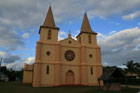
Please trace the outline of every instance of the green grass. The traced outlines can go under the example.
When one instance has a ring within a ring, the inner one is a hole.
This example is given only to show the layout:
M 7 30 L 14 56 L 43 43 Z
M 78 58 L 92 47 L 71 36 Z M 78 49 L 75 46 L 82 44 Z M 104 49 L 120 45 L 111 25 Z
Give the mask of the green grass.
M 76 86 L 71 86 L 55 87 L 49 87 L 45 88 L 47 87 L 37 88 L 33 88 L 31 84 L 23 84 L 20 82 L 0 82 L 0 93 L 138 93 L 138 91 L 139 89 L 123 88 L 122 87 L 120 92 L 110 91 L 111 92 L 103 91 L 99 91 L 98 87 L 92 87 Z

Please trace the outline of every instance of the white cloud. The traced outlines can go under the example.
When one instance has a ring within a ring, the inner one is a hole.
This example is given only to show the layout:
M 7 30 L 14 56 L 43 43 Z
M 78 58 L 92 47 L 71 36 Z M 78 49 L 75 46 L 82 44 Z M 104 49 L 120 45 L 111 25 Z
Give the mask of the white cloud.
M 106 38 L 106 35 L 102 34 L 103 33 L 98 33 L 97 36 L 99 38 Z
M 103 38 L 99 38 L 98 36 L 98 44 L 100 45 L 102 53 L 102 58 L 103 64 L 116 65 L 121 65 L 130 60 L 139 61 L 140 49 L 139 44 L 140 46 L 140 30 L 137 26 L 136 28 L 127 29 L 120 31 L 117 32 L 112 34 L 105 35 L 101 34 L 100 36 L 104 37 Z
M 25 33 L 21 36 L 24 38 L 29 38 L 30 36 L 30 34 L 29 33 Z
M 133 3 L 132 0 L 126 0 L 126 2 L 125 2 L 121 0 L 100 0 L 100 2 L 97 0 L 54 0 L 52 3 L 52 7 L 54 15 L 55 20 L 57 23 L 61 23 L 65 21 L 63 20 L 71 19 L 71 21 L 77 20 L 78 19 L 82 17 L 85 9 L 85 7 L 88 13 L 88 16 L 92 18 L 92 17 L 96 16 L 105 18 L 106 16 L 110 16 L 114 14 L 120 14 L 124 15 L 127 11 L 127 13 L 131 10 L 136 9 L 134 8 L 140 9 L 139 4 L 140 6 L 140 1 L 138 0 L 133 0 Z M 1 11 L 0 20 L 0 24 L 3 25 L 13 26 L 17 26 L 21 28 L 35 27 L 39 27 L 43 22 L 45 18 L 47 10 L 49 6 L 50 0 L 2 0 L 0 4 L 0 13 Z M 134 15 L 136 15 L 135 13 Z
M 61 31 L 60 30 L 59 35 L 67 35 L 67 33 L 63 31 Z
M 0 51 L 0 57 L 3 57 L 7 55 L 7 52 Z
M 18 62 L 6 64 L 7 67 L 10 68 L 14 69 L 15 70 L 19 70 L 23 69 L 24 65 L 24 63 L 31 64 L 33 64 L 35 60 L 35 58 L 33 57 L 28 57 L 27 59 L 23 59 Z
M 136 12 L 126 15 L 123 16 L 123 19 L 128 20 L 134 19 L 138 17 L 140 17 L 140 11 L 136 11 Z
M 58 39 L 59 41 L 65 39 L 64 37 L 60 36 L 58 36 Z
M 33 64 L 35 60 L 35 57 L 29 57 L 23 62 L 29 64 Z
M 20 62 L 14 62 L 16 63 L 7 64 L 6 66 L 7 68 L 11 68 L 15 70 L 19 70 L 23 69 L 24 63 L 23 65 L 23 61 L 22 63 Z
M 117 32 L 115 31 L 113 31 L 108 34 L 113 34 Z
M 68 34 L 66 32 L 62 31 L 61 30 L 58 34 L 58 40 L 62 40 L 68 37 Z
M 140 23 L 137 24 L 140 26 Z
M 77 40 L 76 36 L 80 33 L 80 30 L 77 30 L 76 33 L 75 32 L 73 36 L 72 34 L 72 38 L 76 40 Z

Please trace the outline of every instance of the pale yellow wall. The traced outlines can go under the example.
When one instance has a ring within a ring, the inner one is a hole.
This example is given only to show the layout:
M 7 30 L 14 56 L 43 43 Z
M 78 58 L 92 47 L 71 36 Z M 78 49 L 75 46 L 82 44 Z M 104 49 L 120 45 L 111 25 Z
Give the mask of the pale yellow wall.
M 80 68 L 81 64 L 80 63 L 81 59 L 80 56 L 81 52 L 80 49 L 81 47 L 79 46 L 86 46 L 86 57 L 87 73 L 86 72 L 87 80 L 87 84 L 97 84 L 97 71 L 96 67 L 97 63 L 97 56 L 96 52 L 97 52 L 95 47 L 97 47 L 96 41 L 96 37 L 95 35 L 91 35 L 92 40 L 92 44 L 88 44 L 88 34 L 81 34 L 81 40 L 82 44 L 79 43 L 75 40 L 71 38 L 68 38 L 64 40 L 57 42 L 57 37 L 55 36 L 59 34 L 55 34 L 53 37 L 53 33 L 57 33 L 56 29 L 54 32 L 52 30 L 52 40 L 48 41 L 47 38 L 47 31 L 43 31 L 42 29 L 41 33 L 43 33 L 40 36 L 40 42 L 44 42 L 42 43 L 41 52 L 41 61 L 39 62 L 43 63 L 41 65 L 41 76 L 40 84 L 43 85 L 53 85 L 55 84 L 54 80 L 55 76 L 54 70 L 55 71 L 54 65 L 56 60 L 56 45 L 60 44 L 60 54 L 59 52 L 60 59 L 61 71 L 60 75 L 61 79 L 60 84 L 64 85 L 65 84 L 66 76 L 65 76 L 67 71 L 72 70 L 74 72 L 75 78 L 74 76 L 75 82 L 76 85 L 80 84 L 80 80 L 81 76 L 80 73 Z M 65 53 L 67 50 L 71 50 L 75 53 L 75 57 L 73 61 L 67 61 L 65 58 Z M 49 66 L 49 74 L 46 74 L 46 68 L 48 64 Z M 93 68 L 93 75 L 91 75 L 91 69 L 90 71 L 91 65 Z M 49 56 L 45 53 L 48 51 L 50 51 L 50 56 Z M 92 58 L 89 57 L 89 54 L 92 54 Z M 101 71 L 98 73 L 101 74 Z M 68 42 L 71 41 L 71 43 Z M 53 38 L 54 37 L 56 38 Z
M 71 64 L 69 65 L 79 64 L 80 62 L 80 44 L 78 43 L 74 40 L 70 38 L 67 38 L 67 39 L 60 41 L 61 46 L 60 51 L 61 51 L 60 54 L 61 59 L 60 59 L 63 65 L 64 64 Z M 75 57 L 74 60 L 70 61 L 67 61 L 65 58 L 65 53 L 67 50 L 71 50 L 75 53 Z M 71 43 L 68 42 L 71 41 Z
M 78 38 L 77 40 L 79 43 L 79 37 L 81 37 L 81 45 L 90 46 L 97 46 L 96 37 L 97 36 L 93 34 L 89 34 L 91 35 L 91 42 L 93 43 L 89 44 L 88 39 L 88 35 L 90 35 L 86 33 L 82 33 Z
M 60 55 L 61 59 L 61 62 L 64 64 L 74 65 L 75 64 L 80 64 L 80 49 L 79 48 L 65 47 L 62 46 L 61 49 L 61 57 Z M 65 58 L 65 52 L 68 50 L 72 50 L 74 52 L 75 56 L 74 60 L 70 61 L 67 61 Z
M 66 46 L 75 47 L 79 47 L 80 45 L 80 43 L 79 43 L 75 40 L 71 38 L 68 38 L 60 41 L 61 46 Z M 68 42 L 71 41 L 71 43 Z
M 54 82 L 54 65 L 49 64 L 42 64 L 41 67 L 41 71 L 42 69 L 41 74 L 41 82 L 39 83 L 44 84 L 53 84 Z M 49 74 L 46 74 L 46 69 L 47 65 L 49 65 Z
M 32 83 L 32 71 L 30 71 L 24 70 L 23 77 L 23 83 Z
M 54 63 L 55 59 L 55 45 L 44 44 L 42 47 L 41 54 L 41 62 L 44 63 Z M 50 51 L 50 55 L 49 56 L 45 53 L 48 51 Z
M 62 68 L 62 85 L 65 84 L 66 76 L 67 71 L 71 70 L 72 71 L 74 72 L 75 78 L 74 76 L 75 82 L 73 83 L 78 84 L 80 84 L 80 66 L 75 66 L 63 65 Z
M 96 59 L 97 61 L 96 56 L 97 56 L 96 53 L 96 49 L 92 48 L 86 48 L 86 61 L 88 65 L 96 65 L 97 64 Z M 92 54 L 92 58 L 89 57 L 90 54 Z
M 92 66 L 87 66 L 87 74 L 88 84 L 97 84 L 98 83 L 97 80 L 97 71 L 96 66 Z M 91 67 L 93 68 L 93 74 L 91 76 Z
M 37 69 L 36 69 L 33 71 L 37 70 L 41 72 L 35 75 L 36 74 L 33 74 L 38 78 L 35 78 L 37 83 L 35 83 L 36 85 L 41 86 L 48 86 L 46 85 L 54 86 L 56 81 L 59 85 L 59 78 L 58 80 L 56 79 L 60 75 L 61 79 L 60 84 L 65 85 L 66 75 L 67 71 L 71 70 L 72 71 L 74 72 L 74 76 L 75 84 L 80 84 L 80 80 L 86 84 L 97 84 L 97 79 L 102 73 L 102 67 L 100 66 L 97 67 L 97 53 L 96 48 L 98 47 L 95 34 L 90 34 L 91 36 L 91 44 L 89 44 L 88 39 L 89 34 L 85 33 L 82 33 L 77 39 L 77 40 L 72 39 L 70 33 L 68 38 L 60 41 L 58 41 L 58 29 L 52 28 L 45 28 L 41 27 L 40 35 L 40 39 L 38 43 L 37 51 L 37 57 L 36 55 L 37 60 L 35 62 L 40 64 Z M 24 73 L 23 82 L 32 82 L 32 71 L 25 71 L 24 69 Z M 75 56 L 74 60 L 70 61 L 67 61 L 65 58 L 65 53 L 67 50 L 71 50 L 74 52 Z M 86 53 L 86 56 L 82 58 L 80 58 L 81 54 L 81 45 L 82 46 L 82 50 L 85 50 L 85 52 L 82 52 L 82 53 Z M 51 30 L 51 38 L 49 41 L 48 38 L 48 30 Z M 46 73 L 47 65 L 49 65 L 49 74 Z M 86 65 L 81 70 L 81 62 L 83 62 L 82 65 Z M 91 75 L 91 67 L 93 67 L 93 75 Z M 48 51 L 50 51 L 50 55 L 49 56 L 45 53 Z M 87 71 L 87 73 L 86 73 L 81 74 L 82 72 L 79 71 Z M 81 43 L 79 43 L 79 37 L 81 37 Z M 60 68 L 60 72 L 59 74 L 54 72 L 58 72 L 59 72 L 58 68 Z M 89 54 L 92 54 L 92 58 L 89 57 Z M 60 50 L 58 50 L 59 48 L 59 44 L 60 46 Z M 99 56 L 98 60 L 98 62 L 100 58 Z M 81 79 L 80 75 L 81 77 L 82 75 L 82 81 Z M 55 66 L 57 69 L 57 71 L 56 71 Z M 68 42 L 71 41 L 71 43 Z M 41 64 L 41 69 L 40 67 Z M 85 75 L 85 74 L 86 74 L 86 78 Z M 41 76 L 39 77 L 36 76 Z M 56 78 L 54 77 L 56 76 Z M 83 47 L 84 46 L 86 47 Z M 87 49 L 84 49 L 85 48 Z M 85 62 L 87 63 L 84 63 Z
M 40 41 L 46 42 L 49 43 L 57 43 L 58 41 L 58 30 L 54 29 L 50 29 L 51 30 L 51 40 L 48 40 L 48 31 L 49 29 L 47 28 L 41 28 L 40 37 Z

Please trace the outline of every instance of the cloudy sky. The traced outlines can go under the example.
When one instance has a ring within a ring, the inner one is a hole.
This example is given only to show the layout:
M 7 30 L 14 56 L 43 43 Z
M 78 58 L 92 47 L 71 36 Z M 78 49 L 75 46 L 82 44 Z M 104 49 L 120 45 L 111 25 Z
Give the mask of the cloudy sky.
M 56 24 L 60 29 L 59 34 L 59 40 L 67 38 L 68 30 L 71 30 L 72 37 L 74 38 L 79 32 L 83 18 L 84 12 L 87 12 L 88 17 L 90 21 L 91 26 L 94 31 L 98 33 L 97 38 L 99 46 L 100 44 L 102 55 L 102 61 L 103 65 L 114 65 L 121 66 L 129 60 L 140 61 L 140 0 L 83 0 L 0 0 L 0 57 L 3 57 L 3 65 L 5 65 L 9 68 L 17 69 L 18 70 L 22 68 L 24 63 L 32 64 L 34 62 L 36 42 L 39 40 L 39 33 L 38 35 L 39 28 L 43 23 L 48 9 L 51 4 Z

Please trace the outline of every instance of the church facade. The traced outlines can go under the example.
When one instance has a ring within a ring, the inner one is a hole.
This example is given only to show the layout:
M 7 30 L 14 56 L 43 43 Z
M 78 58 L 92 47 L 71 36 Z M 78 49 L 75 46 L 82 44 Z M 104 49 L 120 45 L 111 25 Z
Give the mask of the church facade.
M 51 86 L 72 85 L 78 85 L 93 86 L 97 86 L 98 84 L 98 77 L 102 76 L 102 72 L 101 55 L 100 48 L 97 44 L 96 35 L 98 34 L 92 30 L 86 13 L 85 12 L 80 32 L 77 36 L 77 40 L 76 40 L 72 38 L 70 33 L 69 33 L 67 38 L 63 40 L 58 41 L 58 33 L 59 29 L 55 24 L 51 7 L 50 6 L 45 20 L 43 25 L 41 26 L 40 27 L 40 32 L 39 30 L 40 37 L 39 41 L 37 43 L 36 50 L 36 54 L 35 61 L 33 65 L 24 64 L 24 68 L 23 83 L 32 83 L 33 87 L 44 87 Z M 100 84 L 103 85 L 102 81 Z

